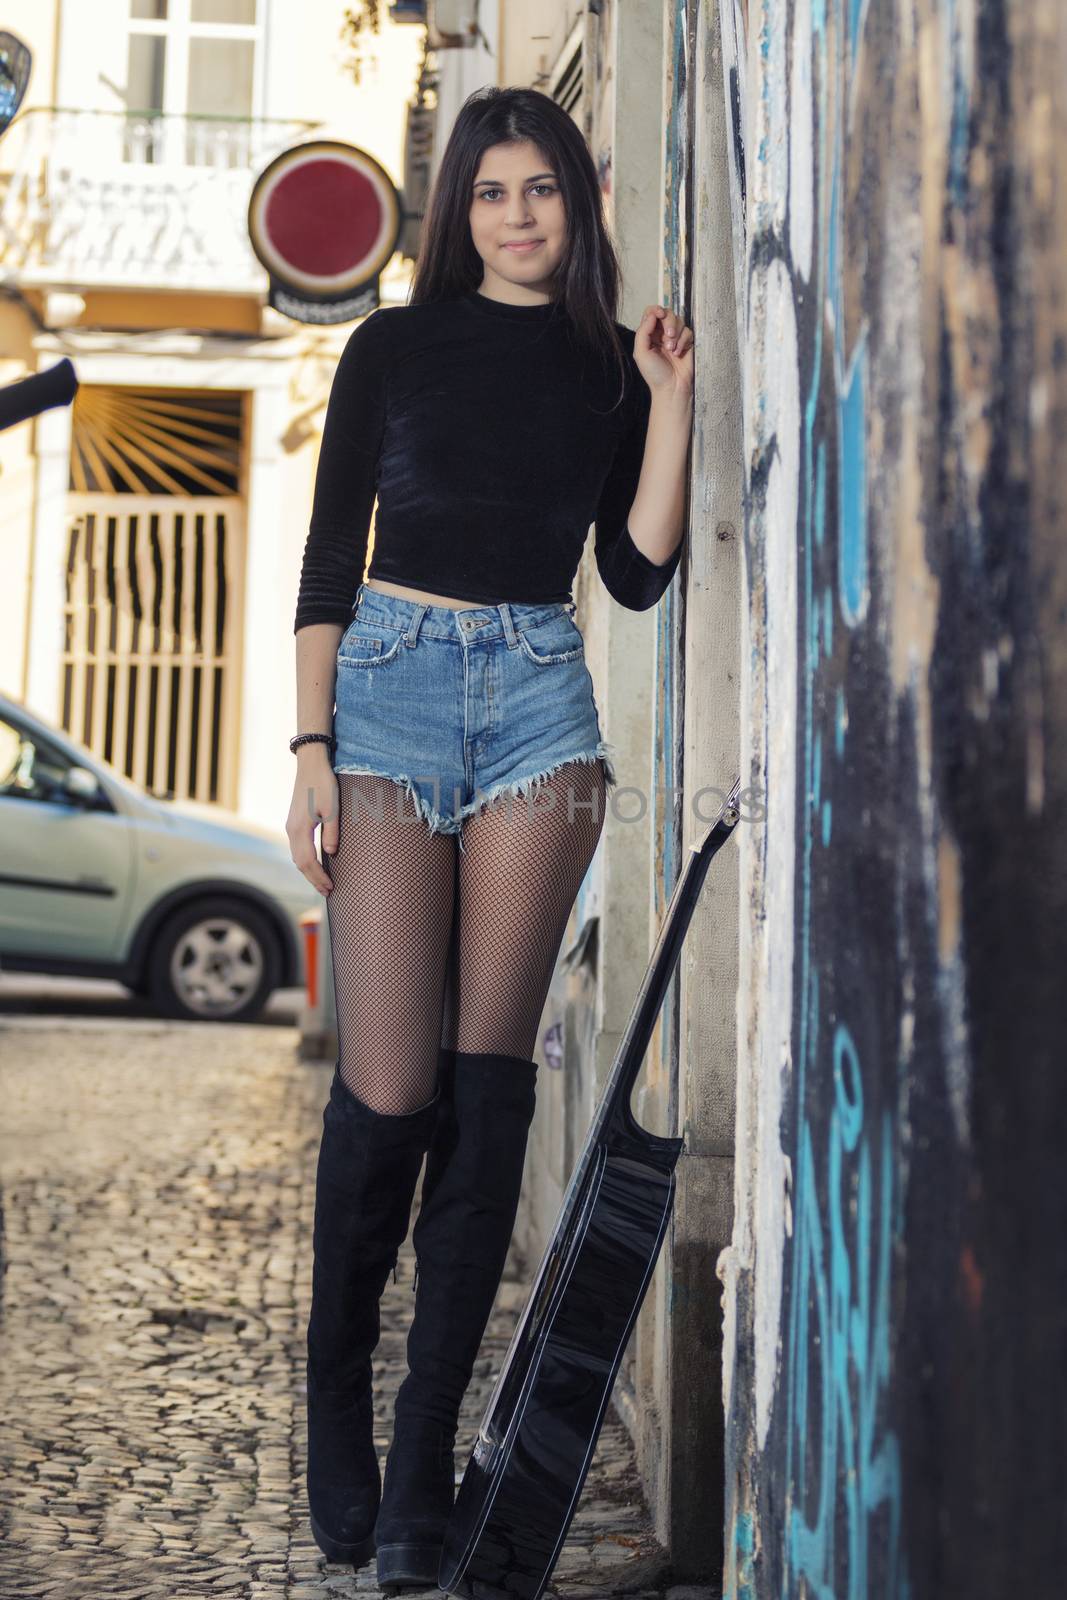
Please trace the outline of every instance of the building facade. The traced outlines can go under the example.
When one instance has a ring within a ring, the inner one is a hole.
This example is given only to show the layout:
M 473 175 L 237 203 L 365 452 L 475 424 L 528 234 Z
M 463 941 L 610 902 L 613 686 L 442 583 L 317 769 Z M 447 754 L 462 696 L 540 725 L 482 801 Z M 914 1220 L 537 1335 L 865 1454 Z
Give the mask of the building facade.
M 0 436 L 6 537 L 0 546 L 0 684 L 150 790 L 221 806 L 283 831 L 294 776 L 287 741 L 296 724 L 292 624 L 318 441 L 337 356 L 351 327 L 297 325 L 266 305 L 267 279 L 248 242 L 246 208 L 254 179 L 275 154 L 311 136 L 340 138 L 368 150 L 401 186 L 407 113 L 423 52 L 419 28 L 386 27 L 357 85 L 341 30 L 342 8 L 276 0 L 104 0 L 90 7 L 59 0 L 9 7 L 8 24 L 35 52 L 28 97 L 0 146 L 0 380 L 11 381 L 70 356 L 81 383 L 75 402 Z M 412 264 L 397 253 L 381 281 L 383 303 L 403 301 Z
M 295 701 L 291 621 L 322 420 L 337 357 L 350 329 L 297 326 L 265 306 L 266 278 L 248 247 L 244 216 L 253 179 L 274 153 L 308 137 L 337 137 L 367 149 L 404 189 L 409 211 L 400 252 L 382 277 L 383 302 L 403 303 L 418 242 L 417 214 L 456 113 L 470 91 L 486 83 L 533 85 L 556 97 L 590 142 L 625 278 L 620 320 L 633 328 L 650 302 L 671 304 L 697 333 L 697 386 L 686 550 L 675 583 L 652 613 L 632 613 L 610 601 L 587 548 L 575 589 L 605 737 L 614 748 L 620 783 L 562 948 L 536 1052 L 543 1068 L 518 1232 L 532 1266 L 553 1227 L 564 1187 L 605 1083 L 689 846 L 706 832 L 740 767 L 743 506 L 735 100 L 720 48 L 718 12 L 693 0 L 512 0 L 385 7 L 356 82 L 340 27 L 342 6 L 281 0 L 105 0 L 89 9 L 66 0 L 17 0 L 8 23 L 36 52 L 27 106 L 0 146 L 0 382 L 72 357 L 82 383 L 76 402 L 0 437 L 7 540 L 0 547 L 0 683 L 154 791 L 203 799 L 281 829 L 290 802 Z M 654 1132 L 684 1134 L 671 1227 L 615 1387 L 615 1403 L 634 1439 L 647 1497 L 676 1582 L 716 1576 L 723 1563 L 724 1445 L 721 1288 L 715 1265 L 730 1236 L 734 1182 L 739 850 L 725 850 L 710 873 L 633 1098 L 636 1119 Z

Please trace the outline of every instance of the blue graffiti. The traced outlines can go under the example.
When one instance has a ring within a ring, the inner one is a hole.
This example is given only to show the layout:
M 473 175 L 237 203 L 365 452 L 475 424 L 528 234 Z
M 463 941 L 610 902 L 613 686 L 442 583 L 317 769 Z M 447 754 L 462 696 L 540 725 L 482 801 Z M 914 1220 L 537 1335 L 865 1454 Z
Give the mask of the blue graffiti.
M 737 1516 L 734 1531 L 734 1558 L 735 1572 L 730 1591 L 733 1600 L 756 1600 L 754 1561 L 755 1533 L 754 1519 L 751 1513 L 743 1512 Z
M 867 0 L 850 0 L 849 23 L 850 64 L 853 68 L 866 17 L 866 8 Z
M 862 329 L 850 356 L 844 346 L 846 320 L 841 253 L 841 167 L 840 136 L 837 132 L 830 174 L 830 212 L 826 245 L 826 279 L 832 307 L 835 339 L 829 351 L 834 367 L 837 420 L 837 483 L 839 508 L 838 573 L 839 596 L 844 620 L 855 628 L 866 616 L 868 593 L 868 533 L 866 455 L 867 331 Z M 825 31 L 817 26 L 812 30 L 821 50 L 821 79 L 825 85 L 827 68 Z M 852 9 L 853 60 L 858 41 L 858 29 L 867 12 Z M 826 170 L 824 150 L 819 165 L 820 174 Z
M 952 83 L 950 124 L 948 136 L 948 161 L 946 177 L 946 189 L 953 205 L 961 209 L 967 200 L 970 133 L 970 92 L 965 70 L 957 0 L 941 0 L 946 34 L 950 42 Z
M 786 1593 L 808 1592 L 822 1600 L 835 1600 L 839 1533 L 843 1539 L 848 1600 L 869 1600 L 873 1594 L 872 1545 L 884 1563 L 881 1588 L 889 1597 L 907 1593 L 898 1576 L 901 1505 L 901 1466 L 898 1442 L 885 1417 L 891 1372 L 890 1299 L 894 1209 L 894 1137 L 890 1114 L 881 1116 L 875 1141 L 865 1132 L 862 1071 L 849 1029 L 839 1023 L 832 1038 L 834 1101 L 825 1148 L 826 1223 L 820 1206 L 816 1152 L 810 1119 L 803 1117 L 798 1145 L 788 1386 L 791 1455 L 803 1468 L 789 1483 Z M 817 974 L 813 974 L 813 1052 L 817 1035 Z M 872 1144 L 877 1143 L 877 1178 L 872 1177 Z M 885 1522 L 885 1538 L 875 1534 L 879 1513 Z M 818 1380 L 814 1395 L 808 1390 L 812 1372 Z
M 846 1024 L 838 1021 L 832 1038 L 833 1103 L 823 1146 L 817 1151 L 806 1091 L 809 1069 L 814 1075 L 819 1057 L 819 974 L 812 952 L 812 870 L 816 837 L 828 848 L 832 831 L 831 799 L 823 795 L 822 732 L 815 720 L 815 679 L 824 658 L 813 648 L 802 653 L 800 731 L 806 824 L 800 831 L 798 901 L 799 1030 L 796 1083 L 796 1160 L 786 1361 L 786 1517 L 783 1593 L 827 1600 L 870 1600 L 875 1586 L 892 1600 L 906 1600 L 909 1590 L 900 1543 L 902 1476 L 899 1443 L 890 1423 L 890 1288 L 893 1242 L 899 1235 L 902 1208 L 894 1198 L 895 1128 L 888 1111 L 866 1129 L 861 1059 Z M 818 606 L 814 561 L 827 539 L 827 441 L 818 428 L 824 329 L 829 326 L 836 422 L 837 598 L 845 625 L 856 628 L 866 614 L 869 594 L 866 443 L 867 345 L 864 327 L 848 357 L 840 245 L 840 124 L 835 124 L 832 151 L 826 116 L 820 118 L 815 183 L 829 179 L 829 214 L 816 260 L 816 303 L 829 299 L 833 316 L 815 318 L 815 345 L 803 415 L 804 480 L 799 546 L 803 554 L 801 605 L 810 620 L 822 609 L 826 659 L 831 655 L 832 612 L 825 586 Z M 825 5 L 812 5 L 813 83 L 826 105 L 830 67 Z M 868 12 L 863 0 L 834 0 L 838 30 L 847 4 L 850 45 L 847 78 Z M 833 740 L 838 761 L 845 755 L 845 694 L 839 685 L 834 703 Z

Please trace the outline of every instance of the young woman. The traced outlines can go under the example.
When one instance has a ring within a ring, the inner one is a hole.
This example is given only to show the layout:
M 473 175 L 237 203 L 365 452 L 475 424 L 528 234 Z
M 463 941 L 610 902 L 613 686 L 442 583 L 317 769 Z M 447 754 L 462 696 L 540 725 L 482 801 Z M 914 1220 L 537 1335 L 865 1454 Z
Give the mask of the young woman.
M 615 321 L 620 269 L 603 222 L 596 167 L 571 116 L 538 90 L 479 90 L 462 106 L 438 169 L 409 305 L 377 309 L 353 331 L 337 366 L 325 422 L 295 619 L 298 698 L 297 774 L 287 827 L 294 861 L 326 897 L 339 1041 L 317 1168 L 308 1349 L 308 1491 L 313 1533 L 327 1557 L 360 1566 L 377 1549 L 378 1583 L 387 1592 L 436 1584 L 442 1541 L 454 1499 L 454 1443 L 459 1411 L 500 1280 L 516 1213 L 535 1092 L 537 1029 L 568 916 L 599 839 L 611 771 L 570 591 L 591 521 L 598 574 L 617 603 L 643 611 L 660 599 L 678 566 L 692 409 L 693 334 L 670 308 L 649 305 L 635 331 Z M 379 1337 L 379 1299 L 405 1236 L 424 1154 L 427 1164 L 414 1232 L 416 1297 L 383 1484 L 374 1443 L 371 1356 Z M 374 553 L 364 578 L 369 522 L 378 496 Z

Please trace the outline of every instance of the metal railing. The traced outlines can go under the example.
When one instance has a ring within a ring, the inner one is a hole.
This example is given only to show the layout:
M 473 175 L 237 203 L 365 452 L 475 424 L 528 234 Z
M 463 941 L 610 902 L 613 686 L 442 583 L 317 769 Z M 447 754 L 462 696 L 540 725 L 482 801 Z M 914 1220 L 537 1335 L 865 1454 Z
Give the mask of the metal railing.
M 142 112 L 36 108 L 20 114 L 11 125 L 0 148 L 0 278 L 25 286 L 211 288 L 224 292 L 256 291 L 265 287 L 265 275 L 247 243 L 247 206 L 254 178 L 274 156 L 317 130 L 321 123 L 292 119 L 213 117 Z

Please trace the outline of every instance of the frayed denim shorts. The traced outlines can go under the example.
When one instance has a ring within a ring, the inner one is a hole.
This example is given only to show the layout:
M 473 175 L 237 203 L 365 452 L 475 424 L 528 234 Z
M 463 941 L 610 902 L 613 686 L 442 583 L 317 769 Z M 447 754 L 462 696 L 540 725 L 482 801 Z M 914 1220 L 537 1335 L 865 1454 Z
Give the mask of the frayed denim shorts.
M 608 746 L 602 739 L 591 676 L 584 660 L 584 642 L 570 603 L 477 605 L 456 609 L 389 595 L 361 583 L 336 660 L 333 771 L 379 775 L 405 787 L 432 831 L 461 835 L 464 820 L 503 793 L 525 795 L 567 762 L 602 760 L 608 789 L 617 782 Z

